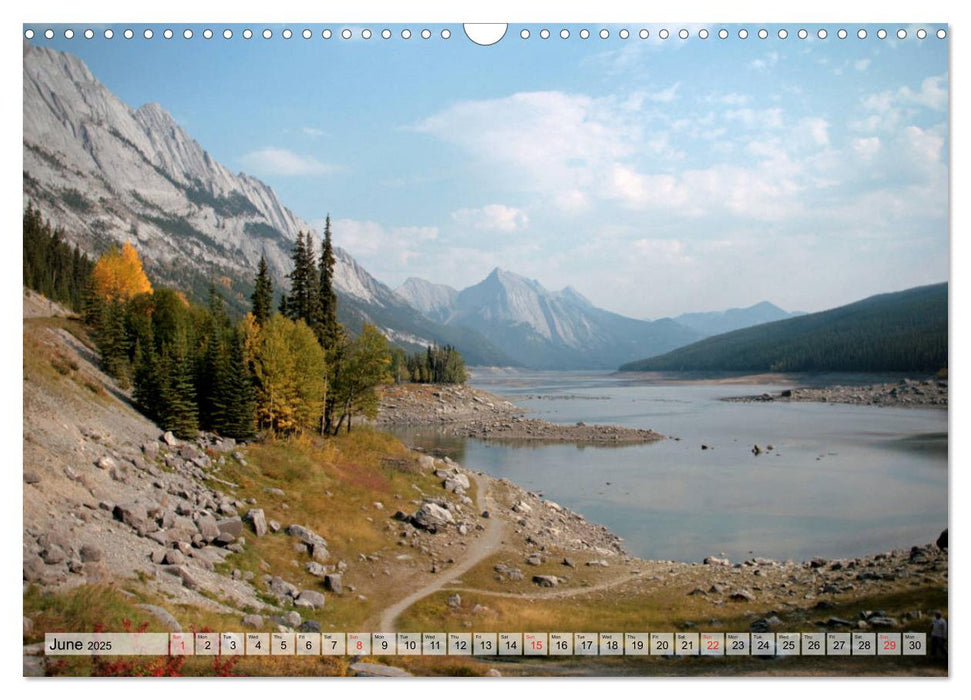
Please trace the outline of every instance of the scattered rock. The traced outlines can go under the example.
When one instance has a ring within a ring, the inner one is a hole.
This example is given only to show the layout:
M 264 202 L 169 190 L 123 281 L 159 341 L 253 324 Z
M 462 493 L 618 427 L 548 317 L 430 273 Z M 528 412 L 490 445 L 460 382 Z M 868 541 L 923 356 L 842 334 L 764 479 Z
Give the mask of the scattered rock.
M 268 528 L 263 509 L 252 509 L 247 512 L 246 517 L 251 524 L 254 532 L 257 537 L 261 537 L 267 533 Z
M 460 595 L 456 593 L 449 596 L 447 600 L 447 604 L 449 608 L 455 609 L 460 608 L 462 604 L 462 600 Z
M 181 442 L 175 437 L 171 431 L 166 431 L 163 435 L 161 439 L 164 443 L 170 447 L 177 447 L 181 445 Z
M 92 544 L 83 544 L 79 553 L 82 562 L 97 562 L 103 560 L 103 552 L 101 548 Z
M 137 604 L 136 607 L 145 611 L 153 616 L 167 628 L 170 632 L 181 632 L 182 628 L 179 622 L 172 614 L 163 608 L 158 606 L 146 604 Z
M 23 479 L 25 483 L 30 484 L 36 484 L 41 482 L 41 477 L 36 472 L 32 471 L 25 471 L 23 474 Z
M 738 590 L 730 596 L 732 600 L 751 602 L 755 600 L 755 596 L 752 592 L 747 589 L 742 588 Z
M 454 523 L 454 518 L 450 512 L 433 502 L 425 502 L 412 517 L 412 522 L 417 526 L 425 530 L 436 531 Z
M 559 581 L 558 577 L 550 575 L 535 575 L 531 578 L 533 582 L 541 587 L 554 587 L 558 585 Z
M 320 609 L 324 607 L 325 601 L 325 597 L 321 592 L 305 590 L 300 592 L 294 602 L 295 605 L 299 607 L 308 607 L 312 609 Z
M 400 668 L 373 663 L 359 662 L 351 663 L 348 669 L 352 675 L 360 677 L 410 677 L 412 674 Z
M 337 573 L 326 574 L 324 578 L 324 585 L 325 589 L 339 595 L 343 593 L 342 575 Z

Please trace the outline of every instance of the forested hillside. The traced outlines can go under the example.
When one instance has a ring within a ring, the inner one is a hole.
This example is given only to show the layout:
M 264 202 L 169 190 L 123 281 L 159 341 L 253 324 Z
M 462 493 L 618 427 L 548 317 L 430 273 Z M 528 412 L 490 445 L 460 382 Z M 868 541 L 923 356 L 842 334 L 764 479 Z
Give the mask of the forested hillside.
M 865 372 L 936 372 L 948 365 L 948 285 L 943 283 L 868 298 L 858 302 L 826 311 L 752 327 L 712 337 L 668 353 L 623 365 L 620 371 L 842 371 Z

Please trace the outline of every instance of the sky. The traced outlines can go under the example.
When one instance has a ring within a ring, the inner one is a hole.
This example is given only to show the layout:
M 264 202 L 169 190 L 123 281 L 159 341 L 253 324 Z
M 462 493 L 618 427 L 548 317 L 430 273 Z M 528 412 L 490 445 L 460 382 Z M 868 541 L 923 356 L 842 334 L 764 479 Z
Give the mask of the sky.
M 818 311 L 879 293 L 948 280 L 948 40 L 936 38 L 939 25 L 603 24 L 511 25 L 498 45 L 476 46 L 458 25 L 167 25 L 134 25 L 137 39 L 100 37 L 63 39 L 63 24 L 52 41 L 38 35 L 32 42 L 77 54 L 109 89 L 133 107 L 157 101 L 219 162 L 267 181 L 290 209 L 318 228 L 329 212 L 336 242 L 392 288 L 412 275 L 460 289 L 476 283 L 497 266 L 538 280 L 549 290 L 571 285 L 598 306 L 640 319 L 740 307 L 768 300 L 788 310 Z M 245 27 L 257 28 L 253 39 L 241 38 Z M 174 27 L 175 38 L 162 39 L 163 28 Z M 217 32 L 209 41 L 201 36 L 206 26 Z M 156 34 L 150 41 L 140 36 L 147 26 Z M 180 36 L 186 26 L 195 32 L 189 41 Z M 417 33 L 428 26 L 432 39 Z

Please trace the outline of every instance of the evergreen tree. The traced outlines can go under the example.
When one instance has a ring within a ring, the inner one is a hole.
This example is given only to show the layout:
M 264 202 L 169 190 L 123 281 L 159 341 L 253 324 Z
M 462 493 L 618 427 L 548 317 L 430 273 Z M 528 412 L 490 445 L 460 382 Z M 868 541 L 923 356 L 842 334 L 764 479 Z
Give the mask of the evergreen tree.
M 272 312 L 273 291 L 272 286 L 265 257 L 261 256 L 253 294 L 251 298 L 252 304 L 252 313 L 257 323 L 261 326 L 265 324 Z
M 174 344 L 164 346 L 161 366 L 163 379 L 161 390 L 160 412 L 159 419 L 164 429 L 169 430 L 182 439 L 193 439 L 198 431 L 198 411 L 193 380 L 192 365 L 185 336 L 181 335 Z
M 229 338 L 229 351 L 226 361 L 220 364 L 215 384 L 213 427 L 218 434 L 237 439 L 247 439 L 253 435 L 255 423 L 255 394 L 251 372 L 245 360 L 242 335 L 234 331 Z
M 288 276 L 291 282 L 291 287 L 285 307 L 287 317 L 293 320 L 303 320 L 310 328 L 315 328 L 319 324 L 320 314 L 319 279 L 311 235 L 299 231 L 297 241 L 292 256 L 294 268 Z
M 102 302 L 99 306 L 100 316 L 95 336 L 96 342 L 101 355 L 101 363 L 104 370 L 111 376 L 116 379 L 122 388 L 127 388 L 130 379 L 129 372 L 130 368 L 129 359 L 129 339 L 126 327 L 126 308 L 124 303 L 118 300 Z
M 40 210 L 29 203 L 23 214 L 23 284 L 52 300 L 66 305 L 77 312 L 82 310 L 93 267 L 93 263 L 80 250 L 76 244 L 73 248 L 65 241 L 65 234 L 60 228 L 52 229 L 51 222 L 43 220 Z
M 320 318 L 315 330 L 318 336 L 319 341 L 326 351 L 332 352 L 342 339 L 343 331 L 337 317 L 338 305 L 338 299 L 333 287 L 334 279 L 334 268 L 336 263 L 333 248 L 329 213 L 325 220 L 325 225 L 319 269 L 319 298 Z

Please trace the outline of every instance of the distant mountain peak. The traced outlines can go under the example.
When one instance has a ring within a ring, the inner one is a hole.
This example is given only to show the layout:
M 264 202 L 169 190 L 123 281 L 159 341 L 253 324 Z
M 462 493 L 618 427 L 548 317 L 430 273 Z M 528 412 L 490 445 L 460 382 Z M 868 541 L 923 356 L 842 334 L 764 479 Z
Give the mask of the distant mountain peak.
M 748 307 L 742 308 L 735 307 L 720 311 L 687 313 L 676 317 L 673 320 L 705 336 L 716 335 L 752 326 L 802 315 L 798 312 L 787 312 L 771 302 L 765 300 Z

